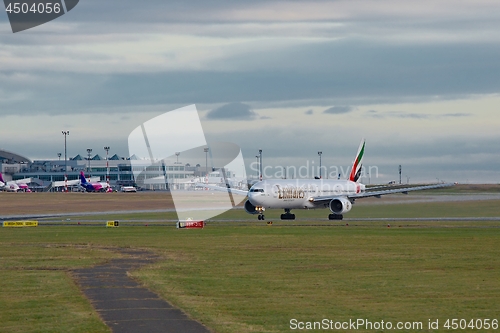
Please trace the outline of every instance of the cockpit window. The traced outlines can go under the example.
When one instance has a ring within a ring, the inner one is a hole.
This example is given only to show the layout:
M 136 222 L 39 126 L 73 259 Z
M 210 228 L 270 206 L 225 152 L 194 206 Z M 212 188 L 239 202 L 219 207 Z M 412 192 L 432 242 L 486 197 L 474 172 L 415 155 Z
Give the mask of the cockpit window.
M 250 192 L 262 192 L 263 194 L 264 190 L 265 189 L 261 189 L 255 188 L 257 189 L 251 189 Z

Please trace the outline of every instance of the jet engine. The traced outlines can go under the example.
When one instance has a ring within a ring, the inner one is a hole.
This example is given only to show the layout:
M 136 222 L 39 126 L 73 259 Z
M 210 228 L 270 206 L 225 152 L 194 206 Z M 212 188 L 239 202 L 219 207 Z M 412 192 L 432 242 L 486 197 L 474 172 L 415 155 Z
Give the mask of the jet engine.
M 247 200 L 244 205 L 244 208 L 247 213 L 252 214 L 256 214 L 260 213 L 256 210 L 256 206 L 255 206 L 248 200 Z
M 329 206 L 330 211 L 334 214 L 338 214 L 339 215 L 350 211 L 352 207 L 352 204 L 350 200 L 344 197 L 338 197 L 340 198 L 335 198 L 330 201 Z

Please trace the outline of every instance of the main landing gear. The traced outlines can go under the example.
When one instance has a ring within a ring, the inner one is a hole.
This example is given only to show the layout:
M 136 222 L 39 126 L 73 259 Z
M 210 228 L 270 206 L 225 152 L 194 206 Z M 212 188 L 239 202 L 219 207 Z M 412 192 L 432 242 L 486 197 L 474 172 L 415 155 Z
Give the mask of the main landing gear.
M 330 219 L 328 220 L 341 220 L 343 219 L 343 215 L 341 214 L 329 214 L 328 218 Z
M 263 214 L 259 214 L 258 216 L 258 220 L 265 220 L 265 216 Z
M 281 220 L 295 220 L 295 214 L 291 214 L 290 211 L 290 209 L 285 209 L 285 214 L 281 214 Z

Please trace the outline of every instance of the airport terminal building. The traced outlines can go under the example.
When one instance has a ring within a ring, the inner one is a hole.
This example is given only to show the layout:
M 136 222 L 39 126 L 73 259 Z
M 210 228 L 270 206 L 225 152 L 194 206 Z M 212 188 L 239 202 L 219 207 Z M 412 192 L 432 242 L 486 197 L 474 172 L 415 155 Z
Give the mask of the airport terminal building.
M 169 183 L 177 189 L 188 189 L 193 186 L 200 177 L 206 177 L 207 169 L 199 164 L 192 166 L 178 161 L 160 165 L 150 165 L 146 160 L 143 167 L 135 157 L 121 157 L 115 154 L 107 159 L 98 154 L 85 158 L 80 155 L 73 156 L 66 161 L 60 158 L 56 160 L 37 160 L 33 161 L 20 155 L 0 149 L 0 169 L 6 181 L 33 178 L 29 186 L 34 191 L 60 191 L 64 190 L 65 173 L 68 181 L 79 179 L 81 170 L 87 176 L 102 182 L 109 180 L 110 185 L 115 189 L 119 190 L 122 186 L 137 186 L 150 190 L 164 190 L 169 187 L 165 182 L 165 176 L 169 179 Z M 227 170 L 227 176 L 231 178 L 231 173 Z M 219 174 L 210 176 L 219 177 Z M 207 170 L 212 172 L 212 167 Z M 137 175 L 137 180 L 133 175 Z

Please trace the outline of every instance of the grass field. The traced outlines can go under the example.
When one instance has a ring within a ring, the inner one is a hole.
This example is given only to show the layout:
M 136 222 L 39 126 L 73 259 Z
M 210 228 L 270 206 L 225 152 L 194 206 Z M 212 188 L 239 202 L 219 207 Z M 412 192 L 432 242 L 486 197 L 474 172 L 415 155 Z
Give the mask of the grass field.
M 134 272 L 130 274 L 216 332 L 291 332 L 289 320 L 320 321 L 325 318 L 337 321 L 364 319 L 372 321 L 420 321 L 426 333 L 428 320 L 440 320 L 440 332 L 446 319 L 500 319 L 500 224 L 494 221 L 392 222 L 390 228 L 383 222 L 329 223 L 319 223 L 314 219 L 324 218 L 326 210 L 300 212 L 300 225 L 278 222 L 269 227 L 263 222 L 229 222 L 249 217 L 241 209 L 225 214 L 202 230 L 177 230 L 172 226 L 128 226 L 124 222 L 120 228 L 108 229 L 102 226 L 43 226 L 36 228 L 14 229 L 4 228 L 0 229 L 0 282 L 0 332 L 107 332 L 108 328 L 101 322 L 72 280 L 70 270 L 77 267 L 92 265 L 120 255 L 113 248 L 128 247 L 149 249 L 161 255 L 161 261 Z M 486 200 L 474 202 L 411 203 L 400 204 L 358 205 L 345 217 L 484 216 L 500 216 L 498 201 Z M 131 214 L 136 219 L 163 219 L 167 213 Z M 94 216 L 96 220 L 105 221 L 112 216 Z M 269 219 L 281 212 L 268 212 Z M 78 218 L 72 217 L 71 223 L 77 223 Z
M 46 236 L 42 228 L 30 230 L 11 230 L 3 229 L 1 233 L 0 252 L 1 263 L 0 272 L 0 332 L 108 332 L 108 328 L 101 321 L 89 303 L 81 294 L 68 272 L 72 268 L 93 265 L 114 256 L 111 252 L 87 245 L 74 245 L 66 241 L 49 243 L 45 242 Z M 56 229 L 55 238 L 59 237 Z
M 153 210 L 174 208 L 171 197 L 164 192 L 124 193 L 18 193 L 0 192 L 0 201 L 2 205 L 0 215 L 37 214 L 65 213 L 78 212 L 131 211 L 132 210 Z

